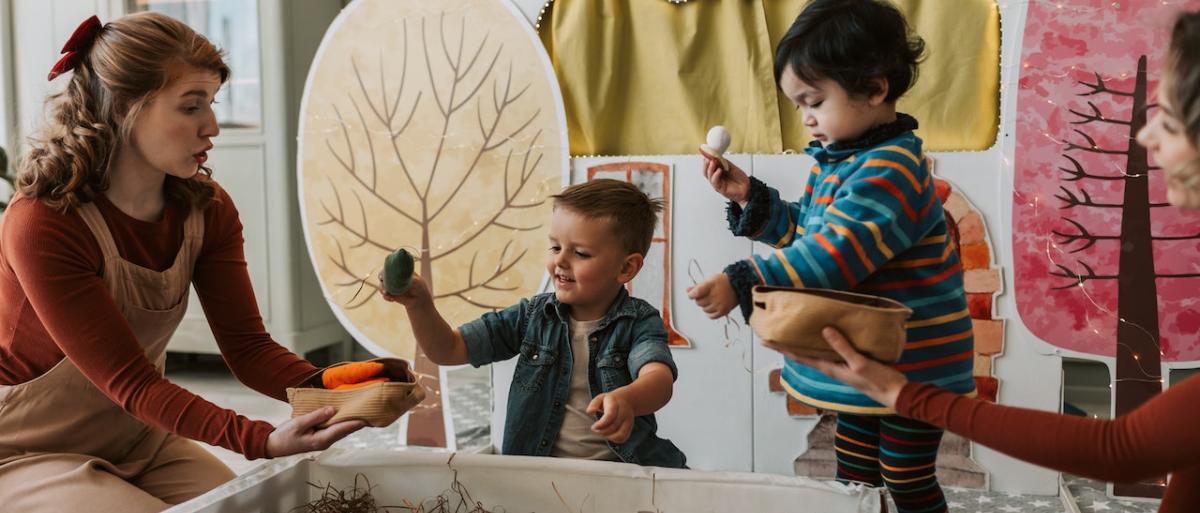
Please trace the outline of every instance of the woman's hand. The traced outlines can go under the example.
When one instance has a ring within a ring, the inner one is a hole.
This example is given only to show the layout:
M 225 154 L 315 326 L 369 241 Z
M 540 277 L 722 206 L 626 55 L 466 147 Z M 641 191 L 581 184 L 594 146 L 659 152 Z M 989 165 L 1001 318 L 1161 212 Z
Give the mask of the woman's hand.
M 726 161 L 728 165 L 728 169 L 723 168 L 720 161 L 701 151 L 700 153 L 704 158 L 704 175 L 714 190 L 729 200 L 737 203 L 745 208 L 750 188 L 750 180 L 746 173 L 731 162 Z
M 857 389 L 872 399 L 889 408 L 894 408 L 899 393 L 908 381 L 906 377 L 894 368 L 890 366 L 869 358 L 858 352 L 838 330 L 832 327 L 826 327 L 821 333 L 829 344 L 846 362 L 839 362 L 817 359 L 792 353 L 788 349 L 765 340 L 762 344 L 787 356 L 801 364 L 815 369 L 830 377 Z
M 410 287 L 404 294 L 396 295 L 389 294 L 383 284 L 383 274 L 381 270 L 379 277 L 379 287 L 380 295 L 387 301 L 401 304 L 407 308 L 421 308 L 433 305 L 433 300 L 427 283 L 417 274 L 413 274 Z
M 323 429 L 317 426 L 333 417 L 336 412 L 335 408 L 327 406 L 302 416 L 291 419 L 280 424 L 269 436 L 267 443 L 267 456 L 272 458 L 307 452 L 324 450 L 337 441 L 364 427 L 366 423 L 360 420 L 356 420 L 340 422 Z
M 738 299 L 727 275 L 723 273 L 718 273 L 698 284 L 687 289 L 688 297 L 694 300 L 697 305 L 703 310 L 710 319 L 716 319 L 724 316 L 738 306 Z

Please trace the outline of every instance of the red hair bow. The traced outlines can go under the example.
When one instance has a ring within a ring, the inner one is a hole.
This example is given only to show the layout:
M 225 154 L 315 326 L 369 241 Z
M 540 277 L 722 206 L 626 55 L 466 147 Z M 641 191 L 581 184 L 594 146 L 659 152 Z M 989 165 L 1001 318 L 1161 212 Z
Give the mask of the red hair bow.
M 76 68 L 88 50 L 92 45 L 98 33 L 102 26 L 98 17 L 94 15 L 85 20 L 77 27 L 60 52 L 64 54 L 51 70 L 48 76 L 48 80 L 52 80 L 61 74 Z

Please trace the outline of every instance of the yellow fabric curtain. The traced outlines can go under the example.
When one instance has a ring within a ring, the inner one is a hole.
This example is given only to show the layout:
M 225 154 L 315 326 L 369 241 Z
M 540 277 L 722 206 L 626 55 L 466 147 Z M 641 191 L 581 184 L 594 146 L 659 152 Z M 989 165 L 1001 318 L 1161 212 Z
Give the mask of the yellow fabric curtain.
M 731 153 L 774 153 L 805 148 L 809 139 L 792 104 L 776 90 L 773 74 L 774 47 L 808 0 L 694 0 L 680 5 L 663 0 L 556 0 L 547 7 L 538 31 L 550 55 L 565 101 L 572 155 L 678 154 L 695 152 L 710 126 L 723 123 L 733 135 Z M 893 0 L 927 43 L 928 58 L 921 67 L 918 83 L 898 104 L 898 110 L 914 115 L 922 125 L 918 132 L 929 150 L 983 150 L 994 144 L 999 124 L 999 13 L 994 0 L 961 0 L 947 1 Z

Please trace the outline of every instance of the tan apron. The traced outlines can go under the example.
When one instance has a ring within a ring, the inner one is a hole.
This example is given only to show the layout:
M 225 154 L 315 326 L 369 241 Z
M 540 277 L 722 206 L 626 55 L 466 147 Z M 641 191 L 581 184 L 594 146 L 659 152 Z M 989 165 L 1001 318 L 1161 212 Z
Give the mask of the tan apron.
M 194 442 L 149 426 L 124 411 L 89 381 L 69 359 L 65 358 L 44 374 L 20 385 L 0 386 L 0 512 L 85 511 L 89 513 L 128 512 L 156 512 L 199 495 L 235 476 L 232 472 L 209 452 Z M 104 259 L 103 280 L 146 354 L 161 374 L 164 370 L 166 345 L 183 318 L 187 305 L 192 271 L 203 241 L 203 214 L 194 210 L 185 222 L 184 239 L 171 268 L 159 273 L 121 259 L 111 233 L 93 202 L 77 209 L 101 247 Z

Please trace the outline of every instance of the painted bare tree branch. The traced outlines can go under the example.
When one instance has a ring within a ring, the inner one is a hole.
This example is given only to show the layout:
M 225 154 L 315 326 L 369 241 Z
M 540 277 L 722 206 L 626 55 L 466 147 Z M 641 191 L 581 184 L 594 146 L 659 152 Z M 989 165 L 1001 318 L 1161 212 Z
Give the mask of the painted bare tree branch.
M 357 88 L 346 92 L 345 99 L 331 106 L 339 128 L 325 140 L 326 148 L 337 163 L 327 178 L 332 198 L 321 203 L 324 219 L 316 223 L 342 234 L 334 238 L 337 254 L 328 258 L 347 279 L 334 285 L 373 293 L 356 295 L 344 308 L 360 308 L 379 294 L 375 276 L 378 269 L 353 269 L 345 250 L 378 252 L 377 262 L 402 245 L 384 234 L 419 232 L 418 271 L 437 300 L 456 299 L 479 308 L 496 309 L 507 306 L 476 295 L 487 292 L 511 292 L 519 288 L 508 284 L 506 278 L 528 253 L 528 249 L 515 247 L 510 238 L 491 265 L 481 262 L 495 251 L 477 246 L 483 234 L 493 230 L 532 231 L 542 227 L 507 221 L 505 214 L 544 205 L 545 200 L 532 202 L 520 199 L 529 197 L 543 155 L 539 146 L 541 130 L 525 135 L 542 112 L 538 109 L 528 116 L 516 117 L 515 108 L 527 97 L 531 84 L 518 84 L 511 62 L 504 66 L 504 44 L 490 45 L 488 33 L 470 43 L 466 18 L 448 24 L 443 13 L 435 24 L 420 19 L 414 58 L 422 60 L 429 81 L 413 80 L 409 73 L 410 62 L 408 20 L 400 25 L 403 48 L 389 54 L 390 63 L 399 60 L 399 83 L 390 85 L 388 64 L 380 51 L 377 80 L 365 73 L 354 56 L 350 62 Z M 478 190 L 466 187 L 477 177 L 485 175 L 484 156 L 504 150 L 504 186 L 494 188 L 499 201 L 478 202 Z M 435 247 L 430 240 L 448 229 L 433 224 L 453 207 L 462 207 L 466 198 L 471 200 L 470 209 L 480 208 L 473 224 L 451 228 L 456 232 L 466 229 L 453 242 Z M 404 137 L 422 105 L 433 107 L 435 131 L 436 147 L 418 149 L 404 146 Z M 472 252 L 465 282 L 441 291 L 432 263 L 468 250 Z M 437 367 L 417 348 L 416 371 L 432 381 L 423 383 L 437 391 Z M 446 157 L 450 139 L 473 149 L 464 164 Z M 434 417 L 414 415 L 409 424 L 424 422 L 441 426 L 441 410 Z M 409 190 L 395 191 L 396 181 L 383 181 L 393 188 L 382 188 L 380 175 L 403 176 L 400 184 Z M 386 216 L 369 216 L 364 202 L 383 207 Z M 414 442 L 443 446 L 446 436 Z M 462 133 L 462 123 L 475 124 L 478 132 Z M 468 189 L 476 191 L 474 198 L 462 195 Z
M 1057 168 L 1066 175 L 1062 180 L 1070 182 L 1078 181 L 1085 178 L 1089 179 L 1107 181 L 1115 181 L 1124 179 L 1123 175 L 1110 176 L 1090 174 L 1085 171 L 1080 163 L 1074 158 L 1069 155 L 1063 155 L 1063 157 L 1069 160 L 1074 165 L 1072 169 L 1061 167 Z
M 1082 119 L 1079 121 L 1072 121 L 1071 124 L 1087 124 L 1095 122 L 1102 122 L 1116 124 L 1127 125 L 1131 124 L 1129 120 L 1118 120 L 1105 117 L 1098 107 L 1093 102 L 1089 101 L 1087 103 L 1091 111 L 1090 113 L 1083 113 L 1070 108 L 1068 111 Z
M 1067 246 L 1083 240 L 1085 244 L 1071 251 L 1071 253 L 1075 253 L 1083 251 L 1091 247 L 1097 242 L 1101 240 L 1119 240 L 1121 236 L 1111 236 L 1095 235 L 1091 233 L 1080 223 L 1070 218 L 1062 218 L 1074 226 L 1078 233 L 1070 233 L 1057 230 L 1052 230 L 1053 235 L 1060 237 L 1059 244 Z
M 1071 283 L 1053 288 L 1055 290 L 1062 290 L 1080 286 L 1089 281 L 1118 279 L 1117 275 L 1098 275 L 1087 263 L 1080 260 L 1078 262 L 1086 271 L 1082 274 L 1078 273 L 1071 269 L 1061 264 L 1055 264 L 1060 270 L 1049 274 L 1059 277 L 1070 278 Z
M 1078 195 L 1065 187 L 1059 186 L 1063 193 L 1054 196 L 1065 204 L 1060 208 L 1069 209 L 1078 206 L 1097 208 L 1106 208 L 1125 209 L 1124 203 L 1101 203 L 1093 200 L 1087 190 L 1080 188 Z M 1169 207 L 1170 203 L 1160 202 L 1152 202 L 1147 205 L 1152 208 Z
M 1066 147 L 1065 151 L 1073 151 L 1077 150 L 1092 153 L 1115 155 L 1125 155 L 1128 150 L 1119 150 L 1107 149 L 1099 147 L 1096 142 L 1089 134 L 1077 129 L 1072 129 L 1087 141 L 1087 145 L 1081 145 L 1068 141 L 1066 143 Z
M 1092 83 L 1081 81 L 1077 82 L 1089 88 L 1089 92 L 1079 94 L 1079 96 L 1089 96 L 1097 94 L 1104 93 L 1114 96 L 1134 97 L 1136 93 L 1132 92 L 1114 90 L 1109 88 L 1101 76 L 1098 72 L 1094 74 L 1096 82 Z
M 501 204 L 474 226 L 472 231 L 443 251 L 434 251 L 429 246 L 429 226 L 455 202 L 466 185 L 479 170 L 482 157 L 513 141 L 538 118 L 540 109 L 511 127 L 504 128 L 505 115 L 527 92 L 530 86 L 513 87 L 514 75 L 510 64 L 503 77 L 495 77 L 496 66 L 503 54 L 503 45 L 498 45 L 494 51 L 487 51 L 488 35 L 480 39 L 469 56 L 464 56 L 466 33 L 465 19 L 460 22 L 457 47 L 452 49 L 447 39 L 446 21 L 443 15 L 438 22 L 441 55 L 452 72 L 448 83 L 442 84 L 434 72 L 430 38 L 425 21 L 421 20 L 421 40 L 425 65 L 435 106 L 442 117 L 440 143 L 434 150 L 433 164 L 423 178 L 418 178 L 410 167 L 398 140 L 409 126 L 426 91 L 420 90 L 407 106 L 402 100 L 408 81 L 409 51 L 401 51 L 400 80 L 394 92 L 388 89 L 386 68 L 380 55 L 379 91 L 372 92 L 356 61 L 351 59 L 359 91 L 347 95 L 360 126 L 367 130 L 357 138 L 337 105 L 332 106 L 340 126 L 340 142 L 345 149 L 336 148 L 333 139 L 325 141 L 328 149 L 357 188 L 352 191 L 358 201 L 359 218 L 353 221 L 346 216 L 338 186 L 331 178 L 336 206 L 322 205 L 327 218 L 317 224 L 333 224 L 359 241 L 352 248 L 368 245 L 382 252 L 389 252 L 398 247 L 372 235 L 359 192 L 365 192 L 367 196 L 422 230 L 421 275 L 433 286 L 434 277 L 428 264 L 464 249 L 489 229 L 532 231 L 542 226 L 516 226 L 502 220 L 505 212 L 541 206 L 545 202 L 522 203 L 517 200 L 527 189 L 542 159 L 542 154 L 534 150 L 542 132 L 536 132 L 525 146 L 516 186 L 509 179 L 511 162 L 516 149 L 510 148 L 505 163 L 505 179 Z M 442 168 L 445 145 L 452 118 L 474 99 L 480 141 L 474 154 L 450 192 L 439 198 L 432 197 L 431 190 L 438 173 L 454 172 Z M 417 205 L 401 205 L 378 189 L 379 168 L 374 140 L 368 123 L 377 124 L 387 136 L 394 162 L 418 199 Z M 480 288 L 492 290 L 499 275 L 438 297 L 459 297 L 466 300 L 469 292 Z M 365 141 L 369 161 L 366 169 L 356 160 L 353 140 Z M 502 260 L 496 267 L 503 270 L 511 269 L 527 252 L 514 253 L 513 261 L 505 261 L 510 252 L 502 252 Z M 492 116 L 486 116 L 484 107 L 488 105 L 478 93 L 490 81 Z M 480 77 L 469 81 L 470 72 L 481 62 L 487 62 Z M 402 27 L 403 39 L 409 41 L 406 22 Z M 352 282 L 346 286 L 358 287 L 359 282 Z M 393 225 L 390 220 L 375 220 Z M 421 212 L 410 212 L 416 206 Z M 399 117 L 402 107 L 406 114 Z

